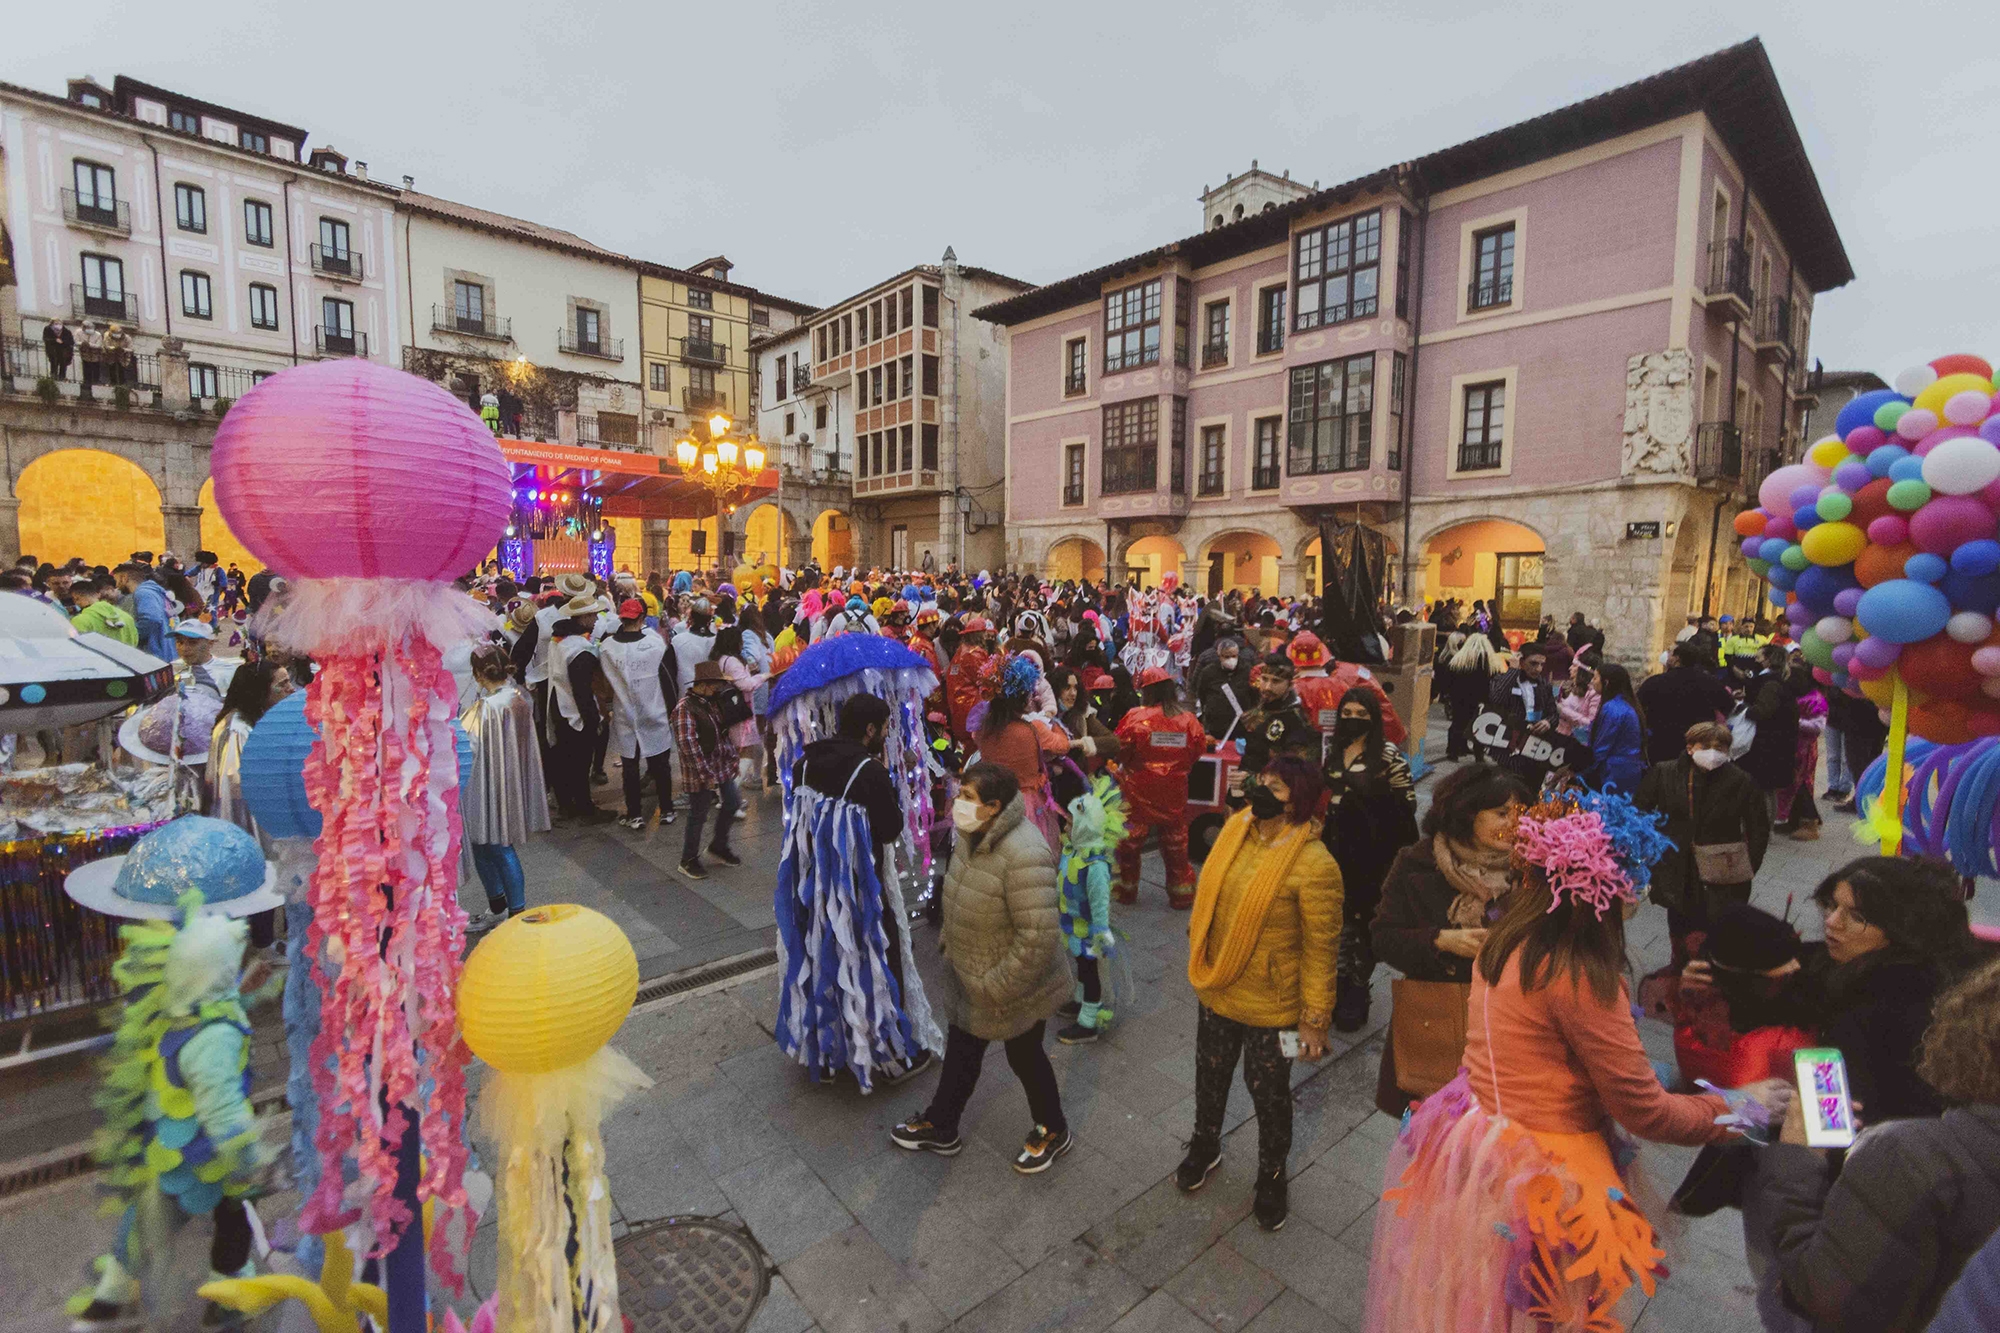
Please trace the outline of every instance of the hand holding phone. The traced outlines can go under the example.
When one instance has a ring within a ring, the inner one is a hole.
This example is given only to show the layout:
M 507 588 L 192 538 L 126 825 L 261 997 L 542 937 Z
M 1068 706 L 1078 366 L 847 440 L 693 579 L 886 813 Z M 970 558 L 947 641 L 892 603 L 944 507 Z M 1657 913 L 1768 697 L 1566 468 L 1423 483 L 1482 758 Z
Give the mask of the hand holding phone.
M 1278 1036 L 1280 1052 L 1284 1058 L 1292 1060 L 1298 1059 L 1300 1054 L 1300 1035 L 1297 1028 L 1281 1030 Z
M 1817 1148 L 1848 1148 L 1854 1143 L 1857 1130 L 1844 1060 L 1840 1050 L 1830 1048 L 1804 1048 L 1793 1053 L 1806 1146 Z

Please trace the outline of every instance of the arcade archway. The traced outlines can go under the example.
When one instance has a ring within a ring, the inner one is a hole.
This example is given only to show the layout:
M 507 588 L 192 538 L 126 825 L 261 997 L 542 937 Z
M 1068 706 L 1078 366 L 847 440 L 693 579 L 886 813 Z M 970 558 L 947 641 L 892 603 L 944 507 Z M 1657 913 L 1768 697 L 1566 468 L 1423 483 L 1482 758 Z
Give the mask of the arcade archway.
M 155 482 L 139 465 L 117 455 L 92 449 L 66 449 L 43 455 L 27 465 L 15 482 L 21 550 L 57 565 L 77 555 L 93 565 L 115 566 L 140 550 L 162 552 L 166 544 L 162 497 Z M 193 551 L 175 552 L 191 562 Z
M 1126 548 L 1125 560 L 1131 574 L 1137 578 L 1142 588 L 1158 587 L 1168 574 L 1185 581 L 1185 551 L 1178 541 L 1166 536 L 1155 535 L 1141 538 Z
M 1212 537 L 1202 549 L 1195 581 L 1197 591 L 1214 597 L 1232 591 L 1257 592 L 1267 597 L 1279 594 L 1279 568 L 1283 551 L 1276 540 L 1265 534 L 1246 531 L 1233 531 Z
M 200 527 L 202 547 L 215 553 L 220 567 L 226 571 L 233 565 L 247 576 L 261 571 L 264 567 L 261 561 L 245 548 L 230 529 L 214 499 L 214 483 L 212 478 L 203 483 L 198 500 L 201 511 Z
M 822 569 L 829 572 L 837 566 L 852 567 L 855 562 L 855 544 L 851 517 L 841 511 L 830 509 L 821 512 L 814 521 L 811 543 L 812 556 Z
M 789 513 L 784 513 L 774 501 L 756 505 L 745 518 L 741 558 L 745 563 L 778 565 L 786 561 L 791 542 L 798 538 L 797 526 Z
M 1523 525 L 1499 519 L 1479 519 L 1451 526 L 1433 535 L 1424 546 L 1426 597 L 1455 599 L 1469 606 L 1473 600 L 1497 602 L 1502 626 L 1525 629 L 1535 626 L 1541 617 L 1546 545 L 1540 535 Z
M 1069 537 L 1055 543 L 1049 549 L 1042 564 L 1044 577 L 1053 581 L 1096 581 L 1104 578 L 1107 571 L 1104 548 L 1096 542 L 1084 537 Z

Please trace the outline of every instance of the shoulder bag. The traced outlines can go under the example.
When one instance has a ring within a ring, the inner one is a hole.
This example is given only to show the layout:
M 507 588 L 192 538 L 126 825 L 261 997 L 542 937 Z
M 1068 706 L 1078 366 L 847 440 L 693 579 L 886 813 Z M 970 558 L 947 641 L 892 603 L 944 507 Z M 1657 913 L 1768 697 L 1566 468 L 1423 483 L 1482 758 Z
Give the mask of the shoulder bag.
M 1404 978 L 1392 981 L 1392 1009 L 1390 1033 L 1398 1089 L 1418 1097 L 1432 1095 L 1456 1077 L 1462 1064 L 1466 1038 L 1470 983 L 1422 981 Z

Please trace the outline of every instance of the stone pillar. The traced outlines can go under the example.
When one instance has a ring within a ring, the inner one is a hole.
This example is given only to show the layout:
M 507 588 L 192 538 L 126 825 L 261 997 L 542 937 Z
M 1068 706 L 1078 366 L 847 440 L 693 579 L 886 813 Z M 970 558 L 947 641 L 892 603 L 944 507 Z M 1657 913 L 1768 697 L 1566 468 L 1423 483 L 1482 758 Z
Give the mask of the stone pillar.
M 21 503 L 18 498 L 9 495 L 0 498 L 0 557 L 11 563 L 22 553 L 18 519 L 18 513 Z
M 574 445 L 578 443 L 577 412 L 573 404 L 566 406 L 559 406 L 556 411 L 556 418 L 558 442 L 567 445 Z
M 193 553 L 201 547 L 201 519 L 203 511 L 199 505 L 162 504 L 161 509 L 164 519 L 166 549 L 170 550 L 185 563 L 192 563 Z
M 1310 595 L 1310 590 L 1304 588 L 1300 582 L 1301 565 L 1298 561 L 1281 558 L 1278 563 L 1278 596 L 1303 596 Z M 1204 591 L 1205 590 L 1206 570 L 1202 574 Z
M 169 411 L 185 410 L 191 406 L 190 385 L 188 375 L 189 358 L 184 342 L 175 336 L 162 339 L 158 354 L 162 406 Z

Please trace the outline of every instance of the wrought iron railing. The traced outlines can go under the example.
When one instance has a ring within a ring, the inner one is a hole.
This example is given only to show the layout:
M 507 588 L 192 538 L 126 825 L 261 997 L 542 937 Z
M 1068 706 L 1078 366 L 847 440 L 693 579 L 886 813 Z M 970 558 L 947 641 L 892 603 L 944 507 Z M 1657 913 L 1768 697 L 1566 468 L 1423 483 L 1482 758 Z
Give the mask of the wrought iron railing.
M 500 317 L 487 312 L 468 313 L 447 305 L 437 304 L 433 306 L 432 332 L 452 334 L 511 342 L 511 319 Z
M 1204 369 L 1217 365 L 1225 364 L 1229 358 L 1229 344 L 1225 341 L 1204 343 L 1201 355 L 1201 364 Z
M 1735 299 L 1747 307 L 1753 302 L 1749 255 L 1743 242 L 1733 238 L 1713 243 L 1709 248 L 1709 273 L 1705 293 L 1710 297 L 1727 297 Z
M 728 351 L 727 346 L 708 339 L 685 337 L 681 339 L 682 361 L 718 366 L 726 364 Z
M 1794 346 L 1794 305 L 1789 296 L 1769 296 L 1759 304 L 1755 322 L 1755 340 L 1760 347 L 1788 351 Z
M 1737 482 L 1743 476 L 1743 444 L 1741 431 L 1734 424 L 1724 421 L 1701 422 L 1697 429 L 1693 463 L 1696 480 Z
M 624 359 L 623 340 L 618 338 L 606 338 L 586 339 L 574 328 L 565 326 L 558 331 L 559 350 L 569 354 L 620 362 Z
M 86 318 L 107 319 L 135 325 L 139 323 L 139 309 L 136 295 L 131 293 L 90 292 L 83 283 L 70 284 L 72 318 L 81 320 Z
M 1467 309 L 1474 311 L 1505 305 L 1512 301 L 1512 276 L 1508 275 L 1499 278 L 1490 277 L 1474 281 L 1468 285 Z
M 364 276 L 364 262 L 360 252 L 349 248 L 334 248 L 315 243 L 310 248 L 310 263 L 314 272 L 333 279 L 356 282 L 362 281 Z
M 81 199 L 73 188 L 60 190 L 64 219 L 69 224 L 129 236 L 131 231 L 130 205 L 124 200 Z
M 689 387 L 683 390 L 683 409 L 689 412 L 704 412 L 714 409 L 728 410 L 727 394 L 720 389 L 708 390 Z
M 322 325 L 314 328 L 315 351 L 321 356 L 353 356 L 366 357 L 370 354 L 367 334 L 328 328 Z

